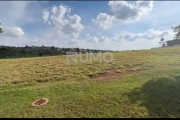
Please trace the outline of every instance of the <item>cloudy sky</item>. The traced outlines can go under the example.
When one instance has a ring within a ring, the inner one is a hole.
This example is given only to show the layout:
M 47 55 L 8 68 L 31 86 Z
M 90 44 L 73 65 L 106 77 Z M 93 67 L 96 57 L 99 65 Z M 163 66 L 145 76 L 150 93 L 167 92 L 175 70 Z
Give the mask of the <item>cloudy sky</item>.
M 122 50 L 143 49 L 147 49 L 159 46 L 159 41 L 162 37 L 166 40 L 173 39 L 174 34 L 171 28 L 173 26 L 179 25 L 180 15 L 180 6 L 179 8 L 180 1 L 133 1 L 65 1 L 67 2 L 59 1 L 12 1 L 0 1 L 0 22 L 3 29 L 4 33 L 0 34 L 0 45 L 19 46 L 32 45 L 39 46 L 43 45 L 47 46 L 66 47 L 76 47 L 94 49 Z

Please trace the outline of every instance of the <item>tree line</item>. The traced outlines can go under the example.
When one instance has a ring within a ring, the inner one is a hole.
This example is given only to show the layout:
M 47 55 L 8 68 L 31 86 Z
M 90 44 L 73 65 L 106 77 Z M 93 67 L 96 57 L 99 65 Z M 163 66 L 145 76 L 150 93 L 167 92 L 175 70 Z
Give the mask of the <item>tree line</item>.
M 106 50 L 87 49 L 73 48 L 60 48 L 52 46 L 47 47 L 42 45 L 43 46 L 27 46 L 27 45 L 24 47 L 18 47 L 4 46 L 0 46 L 0 59 L 9 58 L 14 58 L 31 57 L 48 56 L 62 55 L 66 55 L 66 52 L 75 52 L 80 53 L 91 52 L 95 53 L 100 52 L 105 52 Z
M 43 47 L 39 47 L 37 48 L 25 46 L 26 47 L 15 47 L 5 46 L 1 46 L 0 49 L 0 58 L 12 58 L 27 57 L 32 57 L 43 56 L 58 55 L 64 55 L 66 50 L 68 49 L 65 49 L 65 51 L 58 51 L 60 50 L 53 48 L 55 47 L 50 47 L 50 49 L 46 49 Z

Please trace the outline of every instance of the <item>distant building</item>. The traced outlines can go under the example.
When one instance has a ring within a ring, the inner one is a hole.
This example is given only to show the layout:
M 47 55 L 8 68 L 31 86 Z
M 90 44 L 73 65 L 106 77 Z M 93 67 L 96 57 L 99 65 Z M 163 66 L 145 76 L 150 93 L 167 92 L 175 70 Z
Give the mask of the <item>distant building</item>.
M 63 49 L 61 48 L 57 48 L 58 51 L 61 51 Z
M 70 52 L 66 51 L 66 55 L 69 55 L 78 54 L 78 52 Z
M 167 46 L 175 46 L 180 45 L 180 39 L 173 39 L 175 40 L 171 40 L 167 41 Z
M 87 52 L 87 50 L 85 49 L 80 49 L 80 52 Z

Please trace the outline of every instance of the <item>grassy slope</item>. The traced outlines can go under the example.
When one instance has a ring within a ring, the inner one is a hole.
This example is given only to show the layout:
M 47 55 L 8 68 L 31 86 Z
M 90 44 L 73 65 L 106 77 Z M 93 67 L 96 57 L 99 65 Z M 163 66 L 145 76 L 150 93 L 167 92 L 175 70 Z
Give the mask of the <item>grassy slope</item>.
M 180 71 L 180 48 L 169 48 L 167 49 L 159 49 L 139 51 L 127 51 L 114 53 L 114 61 L 110 63 L 89 62 L 85 63 L 66 63 L 66 58 L 64 56 L 37 58 L 12 59 L 6 60 L 0 60 L 0 103 L 0 117 L 180 117 Z M 89 77 L 90 76 L 106 72 L 106 71 L 117 70 L 125 73 L 117 76 L 111 77 L 105 80 L 99 78 L 94 80 Z M 40 107 L 32 107 L 31 104 L 33 101 L 43 97 L 49 98 L 48 104 Z M 137 70 L 141 68 L 141 71 L 131 73 L 125 72 L 128 70 Z

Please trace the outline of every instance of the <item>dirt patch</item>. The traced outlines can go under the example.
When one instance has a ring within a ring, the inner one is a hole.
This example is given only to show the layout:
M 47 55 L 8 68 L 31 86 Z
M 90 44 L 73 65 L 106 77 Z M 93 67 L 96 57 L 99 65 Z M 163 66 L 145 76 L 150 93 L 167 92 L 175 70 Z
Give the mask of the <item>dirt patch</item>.
M 47 104 L 48 100 L 47 98 L 42 98 L 40 99 L 39 99 L 33 102 L 32 105 L 33 106 L 41 106 Z
M 107 80 L 111 78 L 115 78 L 115 77 L 124 75 L 136 73 L 144 70 L 142 69 L 129 69 L 127 70 L 119 72 L 121 71 L 113 71 L 115 70 L 111 71 L 107 71 L 109 72 L 99 74 L 94 76 L 90 76 L 90 79 L 100 79 Z
M 105 79 L 112 78 L 121 74 L 123 74 L 121 72 L 117 71 L 107 71 L 109 72 L 99 74 L 94 76 L 90 76 L 91 79 L 100 79 L 98 78 L 102 79 Z

